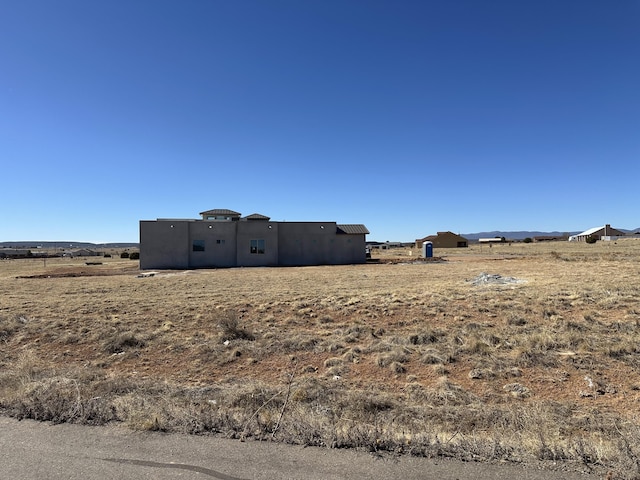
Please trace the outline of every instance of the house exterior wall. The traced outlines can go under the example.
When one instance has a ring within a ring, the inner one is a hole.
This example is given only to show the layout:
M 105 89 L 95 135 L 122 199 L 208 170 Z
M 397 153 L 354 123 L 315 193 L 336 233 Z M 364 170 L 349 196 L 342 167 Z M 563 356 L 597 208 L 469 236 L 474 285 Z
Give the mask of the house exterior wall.
M 277 222 L 257 221 L 244 221 L 242 222 L 234 222 L 237 226 L 237 250 L 236 265 L 249 267 L 254 266 L 278 266 L 279 250 L 278 234 L 279 226 Z M 264 240 L 264 253 L 251 253 L 251 240 Z
M 289 222 L 281 224 L 279 239 L 281 249 L 280 264 L 285 266 L 333 264 L 332 258 L 335 254 L 333 250 L 336 236 L 336 223 L 332 222 Z
M 467 239 L 450 231 L 444 232 L 437 232 L 437 235 L 432 235 L 421 239 L 417 239 L 415 244 L 417 248 L 422 248 L 424 242 L 429 241 L 433 244 L 433 248 L 461 248 L 468 247 L 468 243 Z
M 333 250 L 334 255 L 333 260 L 333 264 L 349 264 L 366 263 L 366 244 L 365 235 L 337 235 L 335 239 L 335 247 Z
M 159 268 L 189 268 L 189 227 L 190 221 L 178 220 L 174 221 L 165 220 L 161 221 L 140 221 L 140 269 Z
M 434 248 L 458 248 L 467 247 L 467 241 L 464 237 L 454 234 L 451 232 L 439 232 L 435 238 L 432 242 Z
M 282 222 L 260 221 L 223 221 L 159 219 L 155 221 L 140 221 L 140 269 L 176 269 L 251 266 L 289 266 L 366 263 L 365 234 L 351 234 L 339 233 L 336 222 Z M 252 240 L 254 245 L 259 241 L 264 253 L 252 250 Z
M 184 268 L 203 268 L 216 266 L 223 267 L 235 266 L 236 250 L 237 246 L 236 239 L 236 227 L 238 222 L 206 221 L 194 221 L 189 223 L 189 242 L 188 246 L 189 254 L 189 267 Z M 204 250 L 200 250 L 201 244 Z M 193 245 L 198 245 L 195 249 Z
M 307 265 L 330 265 L 360 263 L 365 263 L 366 259 L 365 246 L 366 246 L 365 235 L 358 235 L 336 234 L 337 224 L 333 222 L 286 222 L 279 225 L 279 264 L 284 266 Z

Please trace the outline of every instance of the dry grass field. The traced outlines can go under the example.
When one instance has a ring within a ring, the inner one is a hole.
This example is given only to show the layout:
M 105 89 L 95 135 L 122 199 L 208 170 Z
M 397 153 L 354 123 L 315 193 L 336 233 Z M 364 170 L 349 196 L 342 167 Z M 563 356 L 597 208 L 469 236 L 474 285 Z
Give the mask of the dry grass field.
M 0 260 L 0 404 L 3 414 L 51 421 L 97 424 L 122 421 L 131 428 L 209 434 L 333 447 L 364 448 L 375 452 L 452 457 L 480 461 L 537 462 L 556 468 L 575 468 L 616 478 L 640 478 L 640 240 L 618 242 L 525 244 L 519 243 L 434 251 L 438 261 L 416 262 L 419 251 L 399 250 L 372 254 L 380 262 L 367 265 L 139 272 L 137 260 L 104 258 L 101 265 L 85 265 L 85 259 Z

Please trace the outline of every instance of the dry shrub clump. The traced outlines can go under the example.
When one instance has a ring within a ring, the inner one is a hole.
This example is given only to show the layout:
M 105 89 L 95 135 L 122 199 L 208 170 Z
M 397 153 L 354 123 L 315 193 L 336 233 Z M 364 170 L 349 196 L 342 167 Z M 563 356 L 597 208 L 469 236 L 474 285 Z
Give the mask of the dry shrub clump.
M 7 342 L 13 336 L 21 330 L 23 326 L 27 323 L 28 319 L 21 315 L 15 314 L 10 317 L 0 316 L 0 342 Z
M 617 242 L 493 245 L 439 253 L 440 262 L 408 262 L 409 254 L 394 262 L 354 266 L 161 272 L 141 278 L 118 258 L 106 259 L 98 275 L 70 276 L 80 267 L 71 259 L 6 261 L 0 274 L 0 410 L 5 414 L 58 422 L 98 424 L 120 422 L 134 429 L 194 433 L 214 433 L 236 438 L 258 438 L 304 445 L 358 448 L 404 454 L 518 462 L 554 462 L 592 472 L 612 471 L 620 478 L 640 477 L 640 420 L 636 414 L 640 393 L 640 294 L 636 285 L 640 269 L 640 241 Z
M 253 340 L 255 339 L 254 335 L 240 325 L 240 321 L 236 313 L 232 311 L 226 311 L 218 315 L 218 325 L 221 331 L 221 336 L 228 340 Z

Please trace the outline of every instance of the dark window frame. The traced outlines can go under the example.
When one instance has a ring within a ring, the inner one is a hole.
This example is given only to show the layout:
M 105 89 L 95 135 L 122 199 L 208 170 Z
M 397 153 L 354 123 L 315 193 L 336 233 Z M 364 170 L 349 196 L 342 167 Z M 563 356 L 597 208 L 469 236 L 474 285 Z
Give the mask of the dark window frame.
M 265 254 L 266 248 L 266 243 L 264 239 L 251 239 L 250 242 L 250 253 L 252 254 L 256 254 L 260 255 Z
M 192 251 L 195 252 L 204 252 L 205 250 L 205 240 L 193 240 L 192 243 Z

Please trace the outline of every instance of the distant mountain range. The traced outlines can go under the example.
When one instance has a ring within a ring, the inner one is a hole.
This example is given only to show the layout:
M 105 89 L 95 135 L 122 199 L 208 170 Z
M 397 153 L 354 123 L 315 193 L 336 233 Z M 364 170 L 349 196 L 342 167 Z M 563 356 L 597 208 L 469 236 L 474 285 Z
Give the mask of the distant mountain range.
M 469 240 L 477 240 L 481 238 L 505 237 L 506 239 L 521 240 L 528 237 L 531 238 L 541 236 L 554 236 L 573 235 L 581 233 L 583 231 L 563 232 L 554 231 L 550 232 L 536 231 L 491 231 L 489 232 L 481 232 L 477 233 L 459 234 Z M 630 230 L 621 228 L 613 227 L 618 230 L 627 233 L 638 232 L 640 228 Z
M 54 248 L 65 249 L 77 249 L 81 248 L 90 249 L 121 248 L 135 248 L 139 247 L 139 243 L 116 242 L 112 243 L 102 243 L 98 244 L 89 242 L 61 241 L 9 241 L 5 242 L 0 242 L 0 248 L 12 248 L 29 249 L 44 248 L 49 249 Z
M 566 235 L 568 236 L 576 234 L 581 232 L 562 232 L 554 231 L 550 232 L 536 231 L 490 231 L 488 232 L 484 232 L 461 234 L 460 235 L 469 240 L 477 240 L 480 238 L 484 238 L 505 237 L 506 239 L 521 240 L 525 238 L 531 238 L 541 236 L 561 236 Z
M 75 249 L 81 248 L 92 249 L 119 248 L 139 248 L 139 243 L 116 242 L 99 244 L 88 242 L 64 241 L 9 241 L 5 242 L 0 242 L 0 248 L 18 248 L 25 249 L 48 248 Z M 480 238 L 484 238 L 505 237 L 506 239 L 519 240 L 541 236 L 553 236 L 574 235 L 582 232 L 581 231 L 565 232 L 553 231 L 549 232 L 539 231 L 486 231 L 488 232 L 468 233 L 461 233 L 460 235 L 471 241 L 476 241 Z M 633 229 L 626 229 L 613 227 L 625 233 L 631 233 L 640 232 L 640 227 Z

